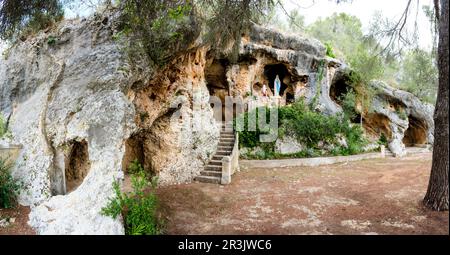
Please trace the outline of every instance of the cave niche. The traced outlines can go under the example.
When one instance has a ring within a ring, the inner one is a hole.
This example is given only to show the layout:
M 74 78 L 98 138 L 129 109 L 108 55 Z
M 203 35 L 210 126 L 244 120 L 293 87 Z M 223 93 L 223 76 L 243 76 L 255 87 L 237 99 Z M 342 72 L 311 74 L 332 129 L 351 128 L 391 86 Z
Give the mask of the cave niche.
M 273 94 L 274 92 L 274 82 L 276 78 L 277 74 L 278 75 L 281 82 L 279 97 L 283 97 L 285 91 L 288 87 L 289 84 L 286 84 L 286 81 L 290 81 L 291 76 L 287 68 L 284 64 L 269 64 L 271 65 L 266 65 L 264 68 L 264 74 L 267 78 L 269 81 L 268 88 L 270 88 Z
M 65 169 L 65 181 L 66 193 L 69 193 L 77 189 L 82 183 L 84 179 L 87 175 L 90 169 L 90 163 L 88 149 L 88 143 L 84 140 L 80 142 L 75 141 L 71 144 L 71 148 L 66 162 Z
M 405 145 L 410 147 L 413 146 L 419 146 L 423 145 L 427 143 L 427 126 L 425 122 L 416 118 L 412 116 L 408 116 L 409 125 L 404 135 L 403 142 Z
M 228 64 L 226 60 L 214 59 L 210 65 L 206 66 L 205 71 L 205 77 L 208 89 L 210 96 L 213 96 L 219 98 L 222 104 L 222 109 L 214 107 L 214 105 L 211 105 L 215 111 L 214 114 L 216 120 L 221 121 L 225 119 L 225 97 L 229 95 L 229 88 L 226 76 L 226 68 L 227 64 Z
M 129 171 L 129 167 L 132 162 L 136 160 L 143 166 L 145 166 L 145 159 L 144 146 L 145 138 L 138 134 L 135 134 L 125 141 L 125 152 L 122 161 L 122 168 L 125 174 L 128 174 Z
M 350 82 L 348 76 L 344 75 L 339 76 L 333 80 L 330 86 L 330 90 L 329 94 L 331 99 L 337 104 L 340 105 L 342 102 L 343 97 L 351 90 Z

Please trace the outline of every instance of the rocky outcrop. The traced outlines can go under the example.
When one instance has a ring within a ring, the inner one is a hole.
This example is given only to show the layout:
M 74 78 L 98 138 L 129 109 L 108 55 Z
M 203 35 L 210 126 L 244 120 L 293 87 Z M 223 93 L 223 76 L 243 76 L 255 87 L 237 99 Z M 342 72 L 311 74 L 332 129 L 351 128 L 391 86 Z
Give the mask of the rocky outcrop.
M 32 206 L 29 224 L 35 228 L 39 234 L 124 234 L 122 221 L 103 216 L 99 213 L 113 194 L 111 183 L 122 176 L 127 167 L 127 152 L 129 139 L 143 133 L 148 139 L 145 147 L 136 147 L 131 150 L 144 155 L 142 163 L 149 165 L 162 184 L 168 184 L 191 181 L 201 170 L 217 145 L 218 129 L 213 123 L 213 117 L 203 76 L 205 59 L 204 50 L 194 51 L 176 62 L 181 69 L 171 64 L 165 74 L 172 73 L 176 78 L 172 79 L 165 75 L 148 79 L 143 75 L 131 72 L 124 52 L 118 42 L 113 40 L 115 17 L 109 13 L 104 16 L 98 14 L 84 20 L 65 20 L 55 27 L 17 44 L 9 52 L 9 57 L 0 61 L 0 111 L 11 119 L 9 125 L 15 143 L 21 144 L 23 148 L 13 169 L 13 176 L 24 182 L 25 189 L 20 193 L 20 204 Z M 183 119 L 176 125 L 170 125 L 172 118 L 163 118 L 178 113 Z M 175 103 L 181 95 L 188 98 L 187 102 Z
M 434 107 L 430 104 L 421 102 L 419 99 L 410 93 L 396 89 L 380 81 L 374 81 L 371 85 L 376 91 L 376 95 L 372 101 L 371 112 L 367 121 L 366 128 L 376 132 L 385 134 L 388 139 L 388 148 L 397 156 L 402 156 L 406 154 L 405 146 L 423 145 L 428 144 L 433 144 L 434 140 L 434 123 L 433 119 Z

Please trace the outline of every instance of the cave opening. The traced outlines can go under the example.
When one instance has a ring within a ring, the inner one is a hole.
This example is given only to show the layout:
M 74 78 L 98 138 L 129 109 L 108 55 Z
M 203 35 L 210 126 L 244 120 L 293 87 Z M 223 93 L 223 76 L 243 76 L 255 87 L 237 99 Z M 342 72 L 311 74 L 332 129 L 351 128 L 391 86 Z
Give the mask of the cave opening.
M 377 113 L 372 113 L 365 115 L 363 118 L 363 127 L 366 132 L 368 136 L 377 139 L 381 138 L 382 133 L 387 139 L 391 139 L 392 135 L 392 132 L 390 126 L 390 121 L 388 117 L 384 115 Z
M 410 147 L 417 146 L 425 145 L 427 142 L 427 126 L 425 122 L 416 118 L 412 116 L 408 116 L 409 125 L 404 135 L 403 142 L 405 145 Z
M 212 103 L 211 106 L 214 110 L 214 114 L 216 121 L 223 121 L 225 118 L 225 97 L 229 95 L 229 88 L 226 76 L 226 67 L 228 63 L 226 60 L 220 59 L 214 59 L 211 64 L 205 67 L 205 78 L 210 96 L 216 97 L 221 100 L 222 105 L 222 109 L 215 107 Z
M 286 78 L 290 78 L 290 74 L 286 66 L 282 64 L 273 64 L 271 65 L 266 65 L 264 68 L 264 75 L 268 78 L 269 82 L 268 86 L 271 90 L 273 94 L 274 92 L 274 82 L 276 78 L 277 74 L 278 75 L 281 82 L 280 91 L 279 96 L 283 97 L 285 91 L 288 87 L 288 84 L 285 83 Z
M 286 95 L 286 104 L 290 104 L 295 103 L 295 95 L 292 93 L 287 92 Z
M 346 76 L 342 76 L 337 79 L 331 83 L 330 90 L 329 94 L 331 99 L 337 104 L 341 105 L 343 99 L 347 93 L 351 91 L 351 88 L 349 78 Z
M 145 140 L 141 135 L 137 134 L 135 134 L 125 141 L 125 152 L 122 161 L 122 168 L 124 172 L 124 174 L 129 174 L 129 169 L 131 164 L 135 161 L 137 161 L 140 165 L 144 167 L 146 162 L 145 160 L 145 156 L 144 147 Z
M 84 179 L 87 175 L 90 169 L 90 163 L 88 149 L 88 143 L 84 140 L 80 142 L 77 141 L 73 142 L 67 161 L 65 168 L 65 172 L 66 194 L 71 192 L 77 189 L 82 183 Z

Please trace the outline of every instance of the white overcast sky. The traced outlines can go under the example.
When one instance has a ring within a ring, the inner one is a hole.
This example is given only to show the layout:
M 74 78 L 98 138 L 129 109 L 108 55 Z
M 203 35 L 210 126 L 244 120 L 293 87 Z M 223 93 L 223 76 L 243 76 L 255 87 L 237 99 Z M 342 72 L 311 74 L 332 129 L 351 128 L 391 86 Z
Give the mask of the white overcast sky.
M 373 16 L 376 11 L 381 11 L 383 16 L 395 20 L 399 18 L 405 9 L 408 0 L 355 0 L 338 4 L 337 5 L 335 0 L 283 0 L 286 10 L 298 9 L 300 13 L 304 16 L 306 25 L 310 24 L 319 18 L 323 18 L 331 15 L 335 12 L 339 13 L 344 12 L 358 17 L 361 21 L 363 25 L 363 29 L 367 30 Z M 423 5 L 432 5 L 434 0 L 418 0 L 419 6 L 418 16 L 419 36 L 419 45 L 424 48 L 429 48 L 431 44 L 431 39 L 430 26 L 422 10 Z M 66 18 L 73 18 L 77 16 L 87 16 L 91 11 L 85 6 L 79 4 L 77 9 L 66 9 Z M 413 8 L 411 12 L 408 25 L 411 30 L 414 26 L 415 16 L 417 8 L 417 0 L 413 0 Z M 0 53 L 2 50 L 2 42 L 0 42 Z M 95 2 L 99 0 L 91 0 Z
M 335 0 L 284 0 L 283 2 L 287 10 L 298 9 L 300 14 L 304 16 L 306 25 L 309 25 L 319 18 L 324 18 L 333 14 L 343 12 L 353 15 L 359 18 L 363 25 L 363 29 L 367 30 L 375 12 L 380 11 L 384 16 L 393 20 L 398 20 L 406 8 L 408 0 L 355 0 L 347 2 L 342 2 L 337 5 Z M 433 6 L 433 0 L 414 0 L 411 5 L 412 7 L 408 21 L 408 26 L 411 30 L 414 28 L 417 6 L 418 3 L 419 5 L 417 20 L 419 33 L 419 43 L 421 47 L 427 48 L 431 46 L 431 33 L 429 21 L 427 19 L 422 10 L 422 5 L 428 5 Z

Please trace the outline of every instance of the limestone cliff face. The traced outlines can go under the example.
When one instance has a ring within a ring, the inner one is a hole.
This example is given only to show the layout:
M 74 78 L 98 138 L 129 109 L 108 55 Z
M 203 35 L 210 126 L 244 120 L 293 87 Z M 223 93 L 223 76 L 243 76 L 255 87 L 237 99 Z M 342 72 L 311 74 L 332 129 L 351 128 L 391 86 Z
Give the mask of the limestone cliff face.
M 13 170 L 13 175 L 23 181 L 25 188 L 20 197 L 20 204 L 33 206 L 29 223 L 41 234 L 124 234 L 123 226 L 120 221 L 100 215 L 101 208 L 106 205 L 108 198 L 113 196 L 112 182 L 122 177 L 130 161 L 137 159 L 160 177 L 161 184 L 191 181 L 208 161 L 217 144 L 219 132 L 215 125 L 203 74 L 205 55 L 201 50 L 195 51 L 178 62 L 178 70 L 174 65 L 162 75 L 148 79 L 140 78 L 146 76 L 130 72 L 125 54 L 113 38 L 115 17 L 97 15 L 84 20 L 63 21 L 55 28 L 19 43 L 12 48 L 8 57 L 0 61 L 0 112 L 9 118 L 9 128 L 12 132 L 14 144 L 22 144 L 23 148 Z M 178 119 L 170 118 L 173 113 L 180 115 Z M 177 102 L 181 96 L 188 99 Z M 170 125 L 171 121 L 177 125 Z M 137 140 L 141 143 L 132 143 Z
M 224 102 L 225 96 L 240 96 L 249 101 L 262 95 L 262 85 L 267 85 L 269 95 L 273 95 L 273 82 L 277 74 L 282 81 L 281 104 L 289 104 L 301 98 L 318 101 L 317 109 L 325 114 L 336 114 L 342 109 L 334 99 L 343 83 L 341 75 L 346 64 L 325 56 L 325 47 L 316 40 L 282 34 L 256 26 L 244 37 L 238 62 L 232 64 L 227 58 L 215 58 L 208 54 L 208 48 L 194 46 L 190 52 L 177 59 L 151 77 L 146 75 L 151 70 L 132 71 L 120 43 L 113 39 L 116 16 L 109 14 L 105 16 L 95 15 L 87 19 L 63 21 L 58 26 L 17 44 L 11 49 L 8 58 L 0 60 L 0 111 L 8 118 L 14 144 L 21 144 L 23 148 L 13 169 L 13 175 L 24 182 L 25 189 L 20 196 L 20 204 L 33 206 L 29 223 L 41 234 L 124 234 L 121 221 L 99 215 L 100 211 L 112 194 L 112 181 L 121 179 L 131 161 L 137 160 L 149 171 L 158 176 L 161 185 L 189 182 L 202 170 L 216 150 L 220 132 L 216 120 L 222 121 L 220 114 L 215 115 L 210 105 L 210 96 L 216 96 Z M 433 143 L 432 107 L 423 104 L 410 94 L 375 84 L 382 89 L 374 102 L 374 117 L 366 120 L 366 128 L 379 135 L 381 130 L 390 136 L 393 150 L 397 150 L 404 141 L 411 143 Z M 399 119 L 396 109 L 387 110 L 382 107 L 387 102 L 406 111 L 406 119 Z

